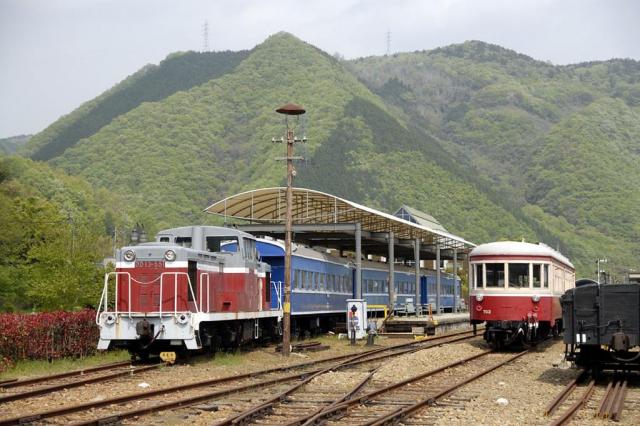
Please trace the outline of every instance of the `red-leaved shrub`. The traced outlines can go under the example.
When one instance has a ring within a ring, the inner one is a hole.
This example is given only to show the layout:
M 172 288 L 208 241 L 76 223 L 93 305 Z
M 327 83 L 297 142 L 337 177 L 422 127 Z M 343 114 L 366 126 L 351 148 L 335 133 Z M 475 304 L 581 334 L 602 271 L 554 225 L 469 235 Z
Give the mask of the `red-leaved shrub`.
M 81 357 L 95 353 L 100 331 L 95 323 L 95 310 L 84 310 L 77 312 L 48 312 L 28 314 L 0 313 L 0 359 L 6 358 L 13 362 L 23 359 L 52 359 L 64 357 Z

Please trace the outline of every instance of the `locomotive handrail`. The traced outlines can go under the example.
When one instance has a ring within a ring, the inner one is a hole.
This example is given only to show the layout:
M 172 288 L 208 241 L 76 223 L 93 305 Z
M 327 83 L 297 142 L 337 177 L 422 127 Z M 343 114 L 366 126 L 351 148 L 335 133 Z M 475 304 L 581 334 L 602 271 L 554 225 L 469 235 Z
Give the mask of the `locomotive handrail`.
M 174 276 L 174 315 L 178 314 L 177 313 L 177 299 L 178 301 L 177 293 L 178 281 L 177 279 L 178 275 L 185 275 L 187 279 L 189 289 L 195 302 L 195 296 L 189 275 L 185 272 L 162 272 L 160 276 L 160 284 L 159 307 L 159 317 L 162 322 L 162 320 L 163 290 L 164 278 L 166 275 L 170 275 Z M 200 309 L 198 307 L 196 303 L 194 303 L 195 307 L 197 313 L 200 313 Z
M 118 311 L 118 293 L 119 275 L 123 275 L 127 276 L 128 280 L 128 298 L 127 302 L 128 312 L 129 317 L 131 318 L 131 276 L 129 272 L 119 271 L 113 271 L 105 274 L 104 281 L 104 285 L 102 294 L 96 314 L 96 324 L 99 325 L 99 317 L 104 301 L 104 312 L 108 312 L 108 287 L 109 277 L 112 275 L 116 277 L 115 284 L 115 289 L 114 312 L 117 317 Z

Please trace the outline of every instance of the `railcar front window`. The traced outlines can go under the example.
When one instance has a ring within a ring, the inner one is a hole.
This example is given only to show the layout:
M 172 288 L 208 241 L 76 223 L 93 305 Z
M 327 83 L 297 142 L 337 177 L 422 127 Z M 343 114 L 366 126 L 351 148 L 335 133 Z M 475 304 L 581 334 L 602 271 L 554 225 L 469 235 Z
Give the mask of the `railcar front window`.
M 475 285 L 476 288 L 482 288 L 483 286 L 483 272 L 482 264 L 476 264 L 475 267 L 474 271 Z
M 532 283 L 534 288 L 540 288 L 541 286 L 541 265 L 537 264 L 533 264 L 533 279 Z
M 509 263 L 509 288 L 529 288 L 529 263 Z
M 505 281 L 505 269 L 503 263 L 486 263 L 486 288 L 493 288 L 504 287 Z

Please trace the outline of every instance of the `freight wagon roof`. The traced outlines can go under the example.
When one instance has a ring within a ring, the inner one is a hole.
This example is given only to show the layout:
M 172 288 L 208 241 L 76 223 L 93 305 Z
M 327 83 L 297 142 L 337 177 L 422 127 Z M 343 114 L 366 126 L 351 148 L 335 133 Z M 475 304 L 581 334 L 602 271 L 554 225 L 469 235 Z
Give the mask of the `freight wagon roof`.
M 476 247 L 469 254 L 471 261 L 474 257 L 485 256 L 515 256 L 550 257 L 574 269 L 574 267 L 570 260 L 559 252 L 546 245 L 541 243 L 535 244 L 525 242 L 505 241 L 482 244 Z
M 456 235 L 421 224 L 411 222 L 397 217 L 326 193 L 304 188 L 293 188 L 293 222 L 299 224 L 319 224 L 360 223 L 363 231 L 376 232 L 384 232 L 393 231 L 396 237 L 409 240 L 419 238 L 426 244 L 439 244 L 443 249 L 452 248 L 465 249 L 476 245 Z M 209 206 L 203 211 L 229 218 L 233 218 L 258 223 L 284 224 L 286 211 L 286 188 L 282 187 L 258 189 L 237 194 L 224 199 Z

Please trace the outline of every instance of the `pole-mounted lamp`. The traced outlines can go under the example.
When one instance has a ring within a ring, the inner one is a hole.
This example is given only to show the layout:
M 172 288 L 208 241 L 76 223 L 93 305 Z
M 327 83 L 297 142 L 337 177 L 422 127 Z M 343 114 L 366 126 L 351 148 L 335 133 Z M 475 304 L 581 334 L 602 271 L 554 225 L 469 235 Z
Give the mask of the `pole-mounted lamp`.
M 286 210 L 285 225 L 285 252 L 284 279 L 285 283 L 283 307 L 283 341 L 282 352 L 283 356 L 289 356 L 290 352 L 291 314 L 290 300 L 291 286 L 292 220 L 292 198 L 293 179 L 296 174 L 293 165 L 293 160 L 298 158 L 293 156 L 293 147 L 295 142 L 306 142 L 306 138 L 298 139 L 295 138 L 293 127 L 289 126 L 289 116 L 299 116 L 305 114 L 305 109 L 301 106 L 293 103 L 289 103 L 275 110 L 276 112 L 285 115 L 286 132 L 285 139 L 276 140 L 272 138 L 272 142 L 286 142 L 287 146 L 287 156 L 279 159 L 286 160 L 287 164 Z

